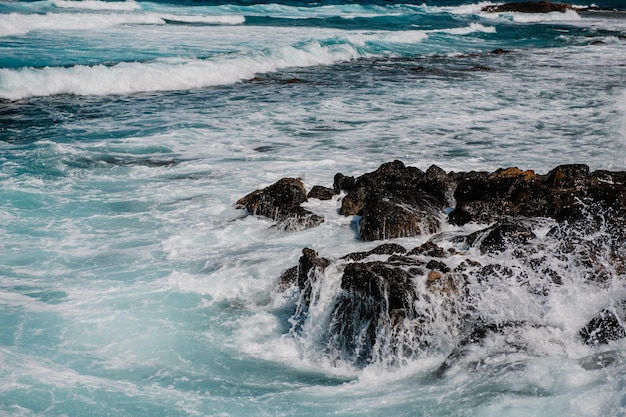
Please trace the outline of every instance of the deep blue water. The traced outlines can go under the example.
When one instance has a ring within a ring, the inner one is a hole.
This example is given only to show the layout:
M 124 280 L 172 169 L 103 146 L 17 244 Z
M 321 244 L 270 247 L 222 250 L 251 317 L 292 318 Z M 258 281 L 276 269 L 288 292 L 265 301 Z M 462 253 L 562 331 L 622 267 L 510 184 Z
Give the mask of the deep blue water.
M 607 286 L 594 286 L 579 279 L 584 273 L 555 261 L 554 267 L 567 269 L 571 280 L 546 298 L 529 295 L 523 286 L 493 288 L 475 307 L 496 320 L 529 320 L 544 328 L 513 335 L 514 343 L 496 338 L 440 377 L 435 374 L 450 349 L 403 359 L 401 367 L 382 360 L 366 366 L 332 359 L 320 344 L 315 330 L 325 325 L 323 302 L 303 333 L 290 332 L 297 294 L 277 291 L 278 276 L 296 263 L 305 245 L 332 259 L 377 245 L 356 241 L 351 219 L 337 215 L 336 202 L 309 201 L 309 207 L 327 219 L 320 227 L 298 232 L 276 230 L 268 219 L 246 216 L 233 205 L 241 196 L 284 177 L 301 177 L 306 186 L 331 185 L 335 172 L 358 176 L 396 158 L 424 170 L 434 163 L 449 171 L 490 170 L 513 165 L 543 173 L 562 163 L 586 163 L 593 169 L 626 170 L 626 7 L 622 1 L 575 2 L 620 10 L 541 15 L 481 13 L 484 2 L 444 1 L 399 1 L 153 2 L 55 1 L 0 2 L 0 415 L 13 416 L 530 416 L 623 416 L 626 405 L 626 342 L 622 339 L 597 348 L 582 344 L 576 333 L 603 305 L 619 306 L 626 297 L 626 277 L 616 274 Z M 339 273 L 328 272 L 326 292 L 336 290 Z M 410 248 L 432 236 L 398 240 Z

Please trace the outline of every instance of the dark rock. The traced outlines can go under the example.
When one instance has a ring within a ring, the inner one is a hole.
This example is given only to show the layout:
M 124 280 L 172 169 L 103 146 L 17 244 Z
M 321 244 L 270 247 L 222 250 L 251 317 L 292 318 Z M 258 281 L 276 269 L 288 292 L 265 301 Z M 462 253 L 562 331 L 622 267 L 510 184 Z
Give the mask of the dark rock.
M 342 257 L 340 259 L 350 260 L 355 261 L 359 261 L 364 259 L 371 255 L 377 254 L 378 255 L 384 255 L 403 254 L 407 252 L 405 248 L 399 244 L 391 243 L 385 243 L 387 244 L 380 245 L 373 249 L 369 251 L 365 252 L 358 252 L 349 254 Z
M 439 205 L 446 207 L 452 204 L 452 198 L 456 184 L 446 172 L 441 168 L 435 165 L 431 165 L 426 171 L 418 184 L 418 188 L 424 192 L 434 197 Z
M 448 223 L 457 226 L 461 226 L 468 223 L 472 221 L 472 215 L 468 212 L 462 208 L 456 208 L 448 214 Z
M 439 247 L 436 243 L 429 241 L 413 249 L 406 254 L 409 255 L 423 255 L 438 258 L 443 258 L 447 256 L 443 248 Z
M 277 214 L 283 210 L 292 208 L 298 206 L 302 203 L 307 201 L 305 187 L 299 179 L 289 178 L 284 178 L 263 189 L 254 191 L 237 201 L 237 205 L 241 206 L 253 214 L 265 216 L 273 219 L 277 219 Z
M 342 190 L 350 191 L 355 188 L 356 181 L 353 176 L 345 176 L 341 173 L 337 173 L 334 177 L 333 188 L 338 192 Z
M 361 187 L 357 188 L 356 187 L 350 191 L 342 200 L 341 209 L 340 207 L 339 213 L 345 216 L 360 215 L 365 206 L 365 201 L 366 193 L 365 189 Z
M 439 217 L 442 212 L 431 196 L 419 191 L 415 191 L 410 200 L 397 198 L 392 194 L 381 194 L 374 192 L 369 192 L 366 197 L 362 216 L 359 222 L 359 236 L 361 240 L 368 241 L 406 237 L 434 233 L 440 229 Z
M 321 304 L 324 313 L 322 333 L 314 335 L 328 354 L 360 366 L 394 357 L 413 359 L 430 351 L 449 352 L 457 342 L 461 353 L 466 345 L 481 343 L 488 334 L 507 334 L 502 346 L 505 351 L 525 348 L 514 341 L 529 324 L 506 323 L 488 324 L 477 318 L 485 291 L 504 295 L 509 287 L 525 291 L 540 304 L 556 288 L 577 279 L 601 289 L 608 289 L 616 279 L 623 279 L 626 272 L 626 172 L 590 171 L 586 165 L 561 165 L 543 175 L 514 168 L 500 169 L 494 172 L 472 172 L 448 173 L 434 165 L 424 172 L 395 160 L 355 179 L 337 173 L 333 189 L 347 191 L 340 210 L 347 215 L 359 214 L 359 233 L 362 240 L 384 239 L 436 232 L 444 209 L 456 205 L 448 217 L 449 223 L 461 225 L 471 221 L 491 225 L 466 236 L 459 236 L 460 229 L 452 228 L 409 251 L 397 244 L 387 243 L 365 252 L 357 252 L 344 256 L 328 274 L 341 274 L 341 288 L 334 279 L 330 284 L 336 295 L 326 304 Z M 296 314 L 290 319 L 294 333 L 303 329 L 312 300 L 320 301 L 311 294 L 323 286 L 324 272 L 332 263 L 306 247 L 297 266 L 284 272 L 279 283 L 281 288 L 296 287 L 301 291 Z M 626 337 L 626 319 L 607 309 L 592 319 L 579 333 L 585 343 L 595 345 Z M 481 263 L 469 258 L 457 264 L 460 251 L 444 249 L 436 243 L 444 239 L 457 245 L 478 248 L 483 255 L 506 251 L 507 261 L 497 262 L 503 255 L 482 257 Z M 286 198 L 283 205 L 299 211 L 302 196 Z M 538 238 L 534 232 L 548 226 L 553 228 Z M 374 262 L 367 257 L 377 254 L 389 257 Z
M 417 182 L 423 178 L 424 174 L 419 169 L 412 167 L 407 167 L 400 161 L 395 161 L 383 164 L 374 172 L 364 174 L 356 180 L 353 188 L 348 190 L 349 192 L 343 200 L 340 213 L 344 215 L 352 215 L 357 214 L 365 207 L 365 199 L 368 193 L 372 191 L 382 194 L 388 194 L 399 196 L 410 195 L 416 188 Z
M 536 236 L 530 228 L 521 224 L 504 221 L 496 224 L 486 229 L 472 233 L 467 237 L 466 241 L 469 246 L 478 245 L 482 253 L 502 252 L 511 247 L 528 244 L 527 243 Z
M 507 12 L 534 13 L 565 12 L 568 10 L 573 10 L 572 6 L 568 4 L 555 3 L 548 1 L 540 1 L 538 2 L 528 1 L 520 2 L 507 3 L 499 5 L 491 5 L 482 8 L 482 11 L 498 13 Z
M 469 71 L 478 72 L 493 72 L 494 70 L 495 69 L 486 66 L 478 65 L 470 68 Z
M 253 148 L 254 151 L 262 153 L 272 152 L 278 149 L 277 148 L 276 146 L 268 145 L 263 145 L 261 146 L 260 146 Z
M 287 178 L 283 178 L 277 182 L 261 190 L 257 190 L 249 194 L 237 201 L 237 206 L 245 209 L 252 214 L 264 216 L 279 222 L 278 226 L 287 229 L 292 229 L 307 228 L 316 226 L 323 222 L 323 218 L 301 207 L 301 203 L 307 201 L 306 192 L 302 183 L 299 179 Z
M 315 185 L 308 194 L 306 198 L 315 198 L 321 200 L 330 200 L 335 195 L 339 194 L 339 192 L 331 188 Z
M 381 262 L 371 262 L 369 263 L 353 263 L 346 265 L 341 283 L 344 294 L 337 302 L 331 332 L 335 336 L 343 357 L 355 363 L 366 364 L 371 361 L 377 338 L 377 329 L 384 327 L 394 329 L 398 323 L 407 318 L 412 318 L 416 316 L 415 305 L 415 289 L 410 279 L 410 275 L 401 268 L 392 268 Z
M 399 160 L 381 165 L 376 171 L 363 175 L 357 179 L 353 187 L 343 199 L 340 211 L 341 215 L 361 215 L 359 222 L 359 238 L 368 241 L 420 235 L 424 233 L 432 233 L 438 230 L 440 226 L 439 216 L 442 212 L 443 188 L 433 193 L 441 195 L 435 196 L 422 188 L 440 183 L 438 168 L 431 168 L 428 178 L 419 168 L 407 167 Z M 336 176 L 336 185 L 343 178 Z
M 432 270 L 440 271 L 441 272 L 446 273 L 450 271 L 450 268 L 443 262 L 436 260 L 431 260 L 426 264 L 426 268 Z
M 317 252 L 309 248 L 303 248 L 302 255 L 299 260 L 297 282 L 299 288 L 304 290 L 311 281 L 310 271 L 314 269 L 321 273 L 326 269 L 331 262 L 327 259 L 318 256 Z
M 330 260 L 318 256 L 317 252 L 309 248 L 303 248 L 301 256 L 297 265 L 284 271 L 279 278 L 279 283 L 278 287 L 281 292 L 286 290 L 294 285 L 298 287 L 302 292 L 308 294 L 304 297 L 307 301 L 310 294 L 311 285 L 315 280 L 316 275 L 311 273 L 312 270 L 316 273 L 323 273 L 330 263 Z
M 578 164 L 572 164 L 568 165 L 562 165 L 555 168 L 548 173 L 542 182 L 550 188 L 579 188 L 589 184 L 590 178 L 590 171 L 588 165 Z
M 274 218 L 278 221 L 276 227 L 286 230 L 301 230 L 315 227 L 324 222 L 324 218 L 300 206 L 296 206 L 287 210 L 279 212 L 281 217 Z
M 527 204 L 532 206 L 539 191 L 536 185 L 538 178 L 533 171 L 523 171 L 515 167 L 504 169 L 500 169 L 491 174 L 476 173 L 473 177 L 461 180 L 457 185 L 454 196 L 457 202 L 457 208 L 462 208 L 471 215 L 474 220 L 487 223 L 496 218 L 508 215 L 514 215 L 532 211 L 532 207 L 526 208 Z
M 279 278 L 278 291 L 283 292 L 292 286 L 298 284 L 299 266 L 295 266 L 290 268 L 284 271 Z
M 618 340 L 626 337 L 626 330 L 618 318 L 612 311 L 605 309 L 592 319 L 579 333 L 580 336 L 587 345 L 607 344 L 609 341 Z
M 490 53 L 498 55 L 507 54 L 511 52 L 511 51 L 500 48 L 496 48 L 498 49 L 495 49 Z

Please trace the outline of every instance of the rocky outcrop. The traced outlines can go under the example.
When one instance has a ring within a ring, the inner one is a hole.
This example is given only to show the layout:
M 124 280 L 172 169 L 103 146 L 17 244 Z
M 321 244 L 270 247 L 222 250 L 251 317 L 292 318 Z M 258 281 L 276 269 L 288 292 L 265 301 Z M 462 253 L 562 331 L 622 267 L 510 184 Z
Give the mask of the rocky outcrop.
M 425 173 L 415 167 L 406 167 L 400 160 L 381 165 L 376 171 L 361 176 L 354 180 L 341 174 L 335 176 L 335 187 L 348 192 L 342 200 L 339 212 L 344 215 L 360 215 L 358 234 L 361 240 L 368 241 L 413 236 L 437 232 L 440 228 L 446 201 L 446 191 L 449 180 L 444 170 L 437 167 L 431 167 Z
M 598 206 L 592 210 L 611 210 L 616 221 L 622 222 L 626 211 L 626 188 L 622 172 L 598 171 L 591 173 L 586 165 L 561 165 L 544 175 L 538 175 L 531 171 L 522 171 L 517 168 L 500 169 L 492 173 L 472 173 L 470 177 L 459 176 L 455 192 L 456 206 L 451 216 L 455 224 L 463 224 L 472 221 L 483 223 L 489 223 L 508 217 L 547 217 L 562 221 L 579 221 L 585 218 L 589 212 L 590 205 Z
M 555 3 L 548 1 L 541 1 L 537 2 L 531 1 L 526 1 L 522 2 L 515 2 L 496 5 L 491 5 L 483 7 L 482 11 L 498 13 L 507 12 L 534 13 L 565 12 L 573 9 L 572 5 L 568 4 Z
M 284 229 L 292 229 L 299 230 L 317 226 L 323 222 L 323 218 L 300 206 L 300 204 L 307 201 L 307 194 L 303 184 L 299 179 L 288 178 L 284 178 L 263 189 L 257 190 L 249 194 L 237 201 L 237 207 L 242 208 L 253 214 L 267 217 L 273 220 L 277 221 L 277 226 Z
M 364 241 L 416 236 L 431 237 L 412 248 L 392 242 L 385 242 L 369 250 L 351 253 L 333 259 L 321 257 L 311 249 L 304 249 L 297 265 L 287 270 L 280 279 L 281 291 L 292 287 L 299 295 L 296 312 L 290 321 L 294 335 L 312 328 L 319 332 L 314 338 L 327 355 L 362 366 L 377 362 L 395 365 L 432 351 L 449 353 L 443 370 L 486 337 L 504 340 L 512 351 L 519 348 L 513 340 L 530 331 L 541 331 L 542 323 L 518 318 L 516 300 L 523 296 L 529 297 L 530 309 L 550 304 L 547 300 L 558 289 L 573 282 L 602 291 L 626 276 L 626 172 L 592 171 L 585 165 L 561 165 L 544 174 L 512 167 L 489 172 L 447 172 L 433 165 L 424 172 L 394 160 L 356 178 L 339 173 L 335 175 L 332 188 L 323 188 L 324 193 L 335 196 L 340 192 L 338 213 L 358 219 L 359 238 Z M 592 346 L 626 338 L 626 313 L 607 304 L 579 330 L 580 342 Z M 246 201 L 248 210 L 263 213 L 288 212 L 306 199 L 301 183 L 286 179 L 279 189 L 268 188 L 254 193 Z M 313 325 L 305 325 L 314 318 L 322 321 Z M 281 198 L 269 197 L 276 191 Z

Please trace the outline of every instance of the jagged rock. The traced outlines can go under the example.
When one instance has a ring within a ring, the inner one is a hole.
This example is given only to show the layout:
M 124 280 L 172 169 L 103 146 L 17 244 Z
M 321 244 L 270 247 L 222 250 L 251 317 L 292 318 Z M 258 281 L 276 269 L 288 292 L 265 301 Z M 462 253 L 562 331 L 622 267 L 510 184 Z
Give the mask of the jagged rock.
M 493 333 L 504 341 L 504 349 L 516 349 L 505 340 L 510 335 L 518 335 L 533 324 L 511 322 L 486 325 L 476 316 L 491 308 L 491 299 L 485 300 L 485 294 L 502 295 L 504 321 L 514 300 L 507 300 L 509 288 L 518 296 L 526 292 L 538 306 L 544 305 L 550 292 L 575 280 L 582 280 L 587 285 L 605 289 L 626 275 L 626 172 L 592 171 L 585 165 L 561 165 L 543 175 L 513 167 L 489 172 L 446 172 L 434 165 L 424 172 L 395 160 L 357 178 L 336 174 L 332 192 L 345 191 L 340 210 L 343 215 L 358 215 L 359 237 L 363 240 L 385 239 L 437 232 L 445 209 L 455 206 L 447 220 L 452 224 L 462 225 L 472 221 L 472 231 L 484 224 L 483 229 L 464 235 L 461 228 L 449 228 L 408 252 L 403 246 L 390 242 L 368 251 L 354 252 L 332 261 L 321 257 L 311 249 L 305 248 L 297 266 L 284 271 L 279 283 L 280 289 L 295 288 L 300 291 L 295 313 L 290 322 L 294 333 L 308 329 L 303 324 L 310 316 L 323 317 L 313 335 L 316 342 L 323 345 L 326 353 L 360 366 L 389 357 L 415 358 L 432 348 L 439 353 L 483 341 L 485 334 Z M 626 319 L 606 309 L 592 319 L 579 333 L 583 343 L 595 345 L 626 337 Z M 300 188 L 272 208 L 287 206 L 296 211 L 301 209 L 302 192 Z M 264 207 L 270 196 L 260 195 L 254 193 L 250 207 Z M 459 248 L 444 249 L 445 240 Z M 478 252 L 480 263 L 470 258 Z
M 592 319 L 579 333 L 580 336 L 587 345 L 607 344 L 609 341 L 618 340 L 626 337 L 626 330 L 618 318 L 612 311 L 605 309 Z
M 415 236 L 437 232 L 440 227 L 440 220 L 441 210 L 429 195 L 416 190 L 410 200 L 398 198 L 391 194 L 380 194 L 376 192 L 369 192 L 365 199 L 365 206 L 359 224 L 359 236 L 361 240 L 368 241 Z
M 469 246 L 478 245 L 482 253 L 502 252 L 511 247 L 526 244 L 532 239 L 536 237 L 530 228 L 521 224 L 504 221 L 496 224 L 488 228 L 471 234 L 467 237 L 466 241 Z
M 407 255 L 423 255 L 431 257 L 440 258 L 445 258 L 446 254 L 443 248 L 439 247 L 436 243 L 429 241 L 421 245 L 412 249 L 412 250 L 407 253 Z
M 331 188 L 316 185 L 308 192 L 307 198 L 315 198 L 321 200 L 331 200 L 333 196 L 334 196 L 340 193 L 338 191 Z
M 310 287 L 311 281 L 313 277 L 309 275 L 311 270 L 315 269 L 321 274 L 331 262 L 327 259 L 318 256 L 317 252 L 309 248 L 304 248 L 301 256 L 297 265 L 284 271 L 279 280 L 279 290 L 283 291 L 295 284 L 301 290 L 306 290 L 308 285 Z
M 334 190 L 338 192 L 342 190 L 350 191 L 355 188 L 356 183 L 356 179 L 352 176 L 345 176 L 341 173 L 337 173 L 334 178 L 333 186 Z
M 548 1 L 532 2 L 534 1 L 526 1 L 520 2 L 507 3 L 499 5 L 490 5 L 482 8 L 482 11 L 498 13 L 507 12 L 534 13 L 565 12 L 573 9 L 572 5 L 568 4 L 555 3 Z
M 458 226 L 471 221 L 482 223 L 490 223 L 508 217 L 522 216 L 529 217 L 549 217 L 561 221 L 579 221 L 584 218 L 589 204 L 599 204 L 601 208 L 614 210 L 622 218 L 626 212 L 626 188 L 623 182 L 613 181 L 612 176 L 622 179 L 621 173 L 609 173 L 602 171 L 590 173 L 587 165 L 563 165 L 555 168 L 545 175 L 537 175 L 531 171 L 523 171 L 516 168 L 510 168 L 498 170 L 491 174 L 477 173 L 469 177 L 460 177 L 454 194 L 457 204 L 454 210 L 449 215 L 449 222 Z
M 372 192 L 377 192 L 381 194 L 393 195 L 397 197 L 408 195 L 415 189 L 418 181 L 423 178 L 424 173 L 418 169 L 413 167 L 407 167 L 400 161 L 395 161 L 383 164 L 374 172 L 364 174 L 357 179 L 354 185 L 343 199 L 340 213 L 344 215 L 351 215 L 360 214 L 361 210 L 365 207 L 365 200 L 367 195 Z M 334 182 L 337 183 L 337 175 Z
M 405 248 L 399 244 L 391 243 L 385 243 L 387 244 L 380 245 L 373 249 L 369 251 L 365 252 L 361 252 L 351 253 L 340 258 L 346 260 L 359 261 L 364 259 L 371 255 L 375 254 L 380 255 L 384 255 L 403 254 L 407 252 Z
M 368 263 L 351 263 L 346 265 L 341 282 L 341 288 L 345 291 L 337 302 L 331 325 L 331 332 L 336 338 L 340 350 L 345 358 L 357 363 L 366 364 L 371 360 L 377 337 L 377 329 L 384 327 L 394 329 L 398 323 L 407 318 L 412 318 L 416 316 L 415 303 L 415 289 L 410 279 L 411 275 L 401 268 L 393 268 L 386 265 L 382 262 L 370 262 Z
M 428 175 L 413 167 L 406 167 L 401 161 L 394 161 L 382 165 L 374 172 L 364 174 L 353 183 L 348 181 L 349 192 L 343 199 L 339 214 L 346 215 L 362 215 L 359 224 L 359 238 L 368 241 L 420 235 L 437 231 L 440 226 L 439 218 L 442 212 L 445 189 L 442 178 L 446 176 L 438 167 L 430 167 Z M 343 183 L 347 177 L 337 173 L 335 177 L 335 188 L 346 188 Z M 428 192 L 423 189 L 429 186 L 433 189 Z
M 300 204 L 307 201 L 306 192 L 303 184 L 299 179 L 289 178 L 284 178 L 263 189 L 255 191 L 238 200 L 236 204 L 240 208 L 244 208 L 250 213 L 267 217 L 278 222 L 278 227 L 286 229 L 303 229 L 317 226 L 323 222 L 323 218 L 301 207 Z
M 299 288 L 304 289 L 310 282 L 309 272 L 313 269 L 317 269 L 319 272 L 323 272 L 326 267 L 330 264 L 330 260 L 318 256 L 317 252 L 309 248 L 303 248 L 302 255 L 299 260 L 298 271 L 298 279 L 297 281 Z

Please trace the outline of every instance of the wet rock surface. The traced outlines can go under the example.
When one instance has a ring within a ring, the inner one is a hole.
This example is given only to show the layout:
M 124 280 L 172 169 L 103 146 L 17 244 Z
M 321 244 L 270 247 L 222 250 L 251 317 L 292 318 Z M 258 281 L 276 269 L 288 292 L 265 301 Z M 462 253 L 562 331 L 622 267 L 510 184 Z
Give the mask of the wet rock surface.
M 394 160 L 358 177 L 335 174 L 332 188 L 323 188 L 328 195 L 342 193 L 336 202 L 338 214 L 358 218 L 358 238 L 364 242 L 403 238 L 402 243 L 384 242 L 368 250 L 341 255 L 336 258 L 325 258 L 305 247 L 297 265 L 287 270 L 280 279 L 279 288 L 283 291 L 292 288 L 299 294 L 296 311 L 291 320 L 293 334 L 303 336 L 311 326 L 316 329 L 315 340 L 327 356 L 361 366 L 377 362 L 394 366 L 432 352 L 447 353 L 444 371 L 469 348 L 485 338 L 508 340 L 507 334 L 522 338 L 529 333 L 552 330 L 540 319 L 555 301 L 550 297 L 561 297 L 572 284 L 601 292 L 616 289 L 626 292 L 626 172 L 592 171 L 585 165 L 561 165 L 544 174 L 512 167 L 489 172 L 447 172 L 435 166 L 423 171 Z M 300 180 L 287 179 L 251 194 L 238 202 L 249 211 L 284 222 L 289 216 L 302 217 L 300 204 L 308 198 Z M 626 315 L 611 297 L 606 297 L 605 305 L 600 305 L 595 316 L 580 317 L 587 324 L 576 330 L 581 343 L 592 347 L 626 339 Z M 503 342 L 507 349 L 529 349 L 528 344 Z M 405 245 L 409 236 L 417 240 L 413 247 Z M 530 305 L 519 310 L 519 302 L 526 299 Z M 324 319 L 316 325 L 309 324 L 313 317 Z
M 515 2 L 496 5 L 490 5 L 483 8 L 482 10 L 488 12 L 509 12 L 532 13 L 564 12 L 573 9 L 572 5 L 569 4 L 555 3 L 548 1 L 540 1 L 538 2 L 528 1 L 522 2 Z
M 278 226 L 285 229 L 304 229 L 317 226 L 323 222 L 323 218 L 300 206 L 300 204 L 307 201 L 307 193 L 301 180 L 292 178 L 284 178 L 263 189 L 257 190 L 249 194 L 237 201 L 236 205 L 254 215 L 264 216 L 276 221 Z

